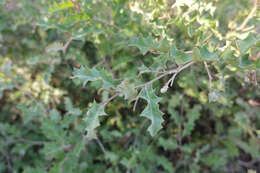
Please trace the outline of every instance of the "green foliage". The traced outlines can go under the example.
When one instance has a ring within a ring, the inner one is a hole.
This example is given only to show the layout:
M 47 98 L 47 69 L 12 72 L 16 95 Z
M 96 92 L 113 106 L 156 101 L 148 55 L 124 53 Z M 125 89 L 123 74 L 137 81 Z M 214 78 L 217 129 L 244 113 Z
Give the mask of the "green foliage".
M 195 173 L 204 172 L 247 172 L 260 170 L 260 129 L 260 92 L 259 85 L 260 57 L 259 12 L 256 0 L 251 1 L 245 0 L 180 0 L 172 1 L 162 0 L 136 1 L 120 0 L 46 0 L 42 1 L 28 0 L 1 0 L 0 5 L 0 151 L 0 172 L 31 173 L 71 173 L 100 172 L 109 173 L 126 172 L 130 173 L 189 172 Z
M 98 117 L 103 115 L 107 115 L 106 114 L 104 110 L 104 105 L 100 104 L 100 105 L 98 104 L 94 101 L 93 105 L 91 107 L 88 111 L 85 119 L 84 119 L 86 122 L 87 137 L 90 138 L 95 138 L 96 136 L 94 130 L 96 128 L 100 125 Z
M 162 127 L 161 125 L 163 121 L 162 115 L 164 114 L 159 110 L 159 106 L 158 102 L 160 101 L 160 98 L 159 98 L 155 95 L 151 85 L 147 86 L 149 87 L 145 87 L 143 92 L 141 98 L 145 99 L 147 101 L 147 105 L 146 107 L 140 115 L 150 119 L 151 120 L 151 124 L 148 129 L 148 130 L 153 137 Z

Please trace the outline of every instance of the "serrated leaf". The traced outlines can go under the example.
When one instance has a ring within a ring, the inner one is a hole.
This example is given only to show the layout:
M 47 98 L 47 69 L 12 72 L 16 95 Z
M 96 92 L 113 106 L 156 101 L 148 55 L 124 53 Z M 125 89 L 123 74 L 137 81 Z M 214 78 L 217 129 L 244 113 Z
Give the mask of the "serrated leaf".
M 148 38 L 140 37 L 134 38 L 129 44 L 128 46 L 134 46 L 138 48 L 141 52 L 143 55 L 147 53 L 149 50 L 150 49 L 153 47 L 153 41 L 151 36 L 146 37 Z
M 167 52 L 169 50 L 170 46 L 170 42 L 166 37 L 164 38 L 159 42 L 158 47 L 158 48 L 155 49 L 161 52 Z M 152 43 L 151 41 L 150 45 Z
M 76 108 L 74 108 L 70 99 L 68 98 L 66 98 L 65 101 L 65 106 L 68 113 L 69 114 L 73 115 L 78 116 L 82 114 L 82 111 L 80 109 Z
M 187 115 L 188 121 L 184 123 L 184 127 L 183 136 L 190 135 L 193 129 L 194 129 L 195 123 L 196 120 L 199 119 L 199 118 L 201 114 L 200 115 L 201 106 L 199 105 L 195 105 L 193 108 L 188 111 Z
M 104 105 L 102 104 L 97 104 L 94 100 L 94 102 L 90 108 L 89 109 L 87 113 L 85 119 L 84 117 L 84 121 L 86 121 L 86 128 L 87 134 L 87 138 L 96 138 L 95 129 L 96 128 L 99 126 L 100 126 L 99 119 L 98 120 L 99 116 L 107 115 L 106 114 L 104 110 Z
M 159 104 L 158 104 L 161 99 L 155 95 L 151 85 L 147 86 L 149 87 L 145 87 L 143 92 L 141 96 L 141 98 L 145 99 L 148 103 L 147 105 L 141 114 L 141 116 L 143 116 L 151 120 L 151 124 L 148 129 L 149 133 L 150 131 L 151 136 L 154 136 L 162 127 L 162 122 L 164 121 L 162 117 L 163 113 L 159 110 Z
M 73 71 L 73 78 L 77 78 L 78 79 L 82 82 L 84 86 L 90 81 L 94 81 L 101 80 L 103 83 L 103 88 L 110 88 L 114 86 L 114 83 L 111 77 L 107 75 L 107 74 L 104 70 L 100 70 L 100 71 L 94 68 L 90 69 L 89 68 L 85 68 L 82 66 L 81 65 L 80 69 L 75 68 Z
M 53 139 L 55 139 L 57 142 L 62 143 L 63 143 L 64 140 L 66 135 L 64 130 L 59 126 L 57 126 L 56 122 L 53 121 L 45 117 L 46 118 L 43 118 L 42 124 L 41 128 L 43 133 L 44 133 L 46 137 L 52 140 Z

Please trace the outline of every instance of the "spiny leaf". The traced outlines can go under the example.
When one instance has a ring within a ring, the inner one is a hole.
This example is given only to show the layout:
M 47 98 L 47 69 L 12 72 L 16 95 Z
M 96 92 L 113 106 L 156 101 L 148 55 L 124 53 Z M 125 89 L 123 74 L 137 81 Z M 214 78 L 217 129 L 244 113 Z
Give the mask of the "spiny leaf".
M 142 37 L 138 37 L 132 40 L 129 44 L 129 46 L 134 46 L 136 47 L 140 50 L 143 55 L 146 54 L 149 50 L 150 49 L 153 47 L 153 41 L 151 36 L 149 36 L 146 38 Z
M 148 85 L 150 86 L 144 88 L 144 92 L 142 93 L 141 98 L 145 99 L 148 103 L 146 107 L 141 114 L 141 116 L 143 116 L 151 120 L 151 124 L 148 129 L 148 130 L 153 137 L 162 127 L 163 118 L 162 117 L 163 113 L 159 110 L 159 105 L 158 103 L 161 99 L 155 95 L 151 85 Z
M 183 136 L 190 135 L 195 126 L 195 122 L 198 118 L 199 120 L 199 118 L 201 114 L 200 115 L 201 106 L 199 105 L 195 105 L 194 107 L 187 112 L 187 115 L 188 121 L 184 123 L 184 127 Z
M 101 116 L 106 115 L 105 111 L 104 110 L 104 105 L 102 104 L 97 104 L 94 100 L 94 102 L 88 111 L 86 117 L 85 116 L 84 121 L 86 121 L 86 128 L 87 134 L 87 138 L 96 138 L 95 129 L 96 128 L 100 125 L 98 117 Z
M 162 39 L 158 44 L 158 48 L 155 49 L 161 52 L 165 52 L 169 51 L 170 47 L 170 42 L 166 37 Z M 152 43 L 151 41 L 150 45 Z
M 103 83 L 103 88 L 109 88 L 114 87 L 114 83 L 112 78 L 109 76 L 107 74 L 104 70 L 100 70 L 100 71 L 94 68 L 90 69 L 89 68 L 85 68 L 82 66 L 81 65 L 80 69 L 75 68 L 73 72 L 73 78 L 77 78 L 82 82 L 84 86 L 90 81 L 94 81 L 101 80 Z
M 73 115 L 78 116 L 82 114 L 82 111 L 80 109 L 76 108 L 74 108 L 72 103 L 70 99 L 68 98 L 66 98 L 65 101 L 66 110 L 69 112 L 67 113 Z

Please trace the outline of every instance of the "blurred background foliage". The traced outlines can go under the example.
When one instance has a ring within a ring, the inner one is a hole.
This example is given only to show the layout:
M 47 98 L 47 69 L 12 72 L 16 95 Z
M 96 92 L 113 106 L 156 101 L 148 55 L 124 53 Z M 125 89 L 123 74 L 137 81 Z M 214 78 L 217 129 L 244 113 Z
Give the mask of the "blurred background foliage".
M 0 0 L 0 143 L 0 172 L 28 173 L 91 172 L 131 172 L 135 173 L 184 172 L 198 173 L 203 172 L 255 172 L 260 170 L 260 93 L 259 85 L 260 51 L 260 13 L 257 0 L 202 0 L 132 0 Z M 161 98 L 159 105 L 163 115 L 162 128 L 153 138 L 147 130 L 151 122 L 140 115 L 147 104 L 144 99 L 140 99 L 134 112 L 133 102 L 129 102 L 137 92 L 133 87 L 153 79 L 161 72 L 184 64 L 194 60 L 193 65 L 179 73 L 172 87 L 165 93 L 160 93 L 160 90 L 168 80 L 166 77 L 156 81 L 152 84 L 155 94 Z M 118 97 L 106 105 L 105 109 L 107 116 L 101 116 L 96 139 L 86 138 L 86 113 L 95 102 L 103 102 L 110 98 L 110 88 L 130 91 L 122 97 Z M 71 76 L 83 68 L 95 69 L 94 74 L 99 74 L 102 78 L 83 85 L 84 81 Z M 208 73 L 202 62 L 207 62 L 212 76 L 212 83 L 208 77 Z M 251 12 L 251 18 L 243 24 Z

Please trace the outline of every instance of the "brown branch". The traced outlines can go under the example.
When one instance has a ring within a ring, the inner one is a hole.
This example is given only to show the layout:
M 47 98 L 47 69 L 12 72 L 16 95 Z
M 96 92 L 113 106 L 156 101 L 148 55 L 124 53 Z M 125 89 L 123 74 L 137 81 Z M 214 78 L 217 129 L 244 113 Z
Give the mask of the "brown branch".
M 117 97 L 120 93 L 121 92 L 117 92 L 116 94 L 111 97 L 107 100 L 101 103 L 101 104 L 106 105 L 107 104 L 112 100 Z
M 206 61 L 204 61 L 204 64 L 208 74 L 209 80 L 209 89 L 211 92 L 212 84 L 212 78 L 211 73 L 208 67 L 208 63 L 207 65 Z
M 244 28 L 247 24 L 251 18 L 253 18 L 254 15 L 258 7 L 258 0 L 254 0 L 254 6 L 250 13 L 249 14 L 243 22 L 237 29 L 239 31 L 244 29 Z
M 99 139 L 99 138 L 94 139 L 96 140 L 101 149 L 104 154 L 106 153 L 106 150 L 104 146 L 100 140 Z
M 66 53 L 66 51 L 69 45 L 73 39 L 73 37 L 70 37 L 68 41 L 67 41 L 62 49 L 64 56 Z
M 207 43 L 210 39 L 212 36 L 212 34 L 210 34 L 203 42 L 203 43 Z
M 190 62 L 186 64 L 182 66 L 181 66 L 176 69 L 171 70 L 167 71 L 163 74 L 157 77 L 152 80 L 140 85 L 136 86 L 135 89 L 137 88 L 141 88 L 149 85 L 165 76 L 170 75 L 168 74 L 178 73 L 191 65 L 195 63 L 196 62 Z
M 139 99 L 143 91 L 143 89 L 141 89 L 141 90 L 135 99 L 134 108 L 133 106 L 133 111 L 137 110 L 136 109 L 136 106 Z

